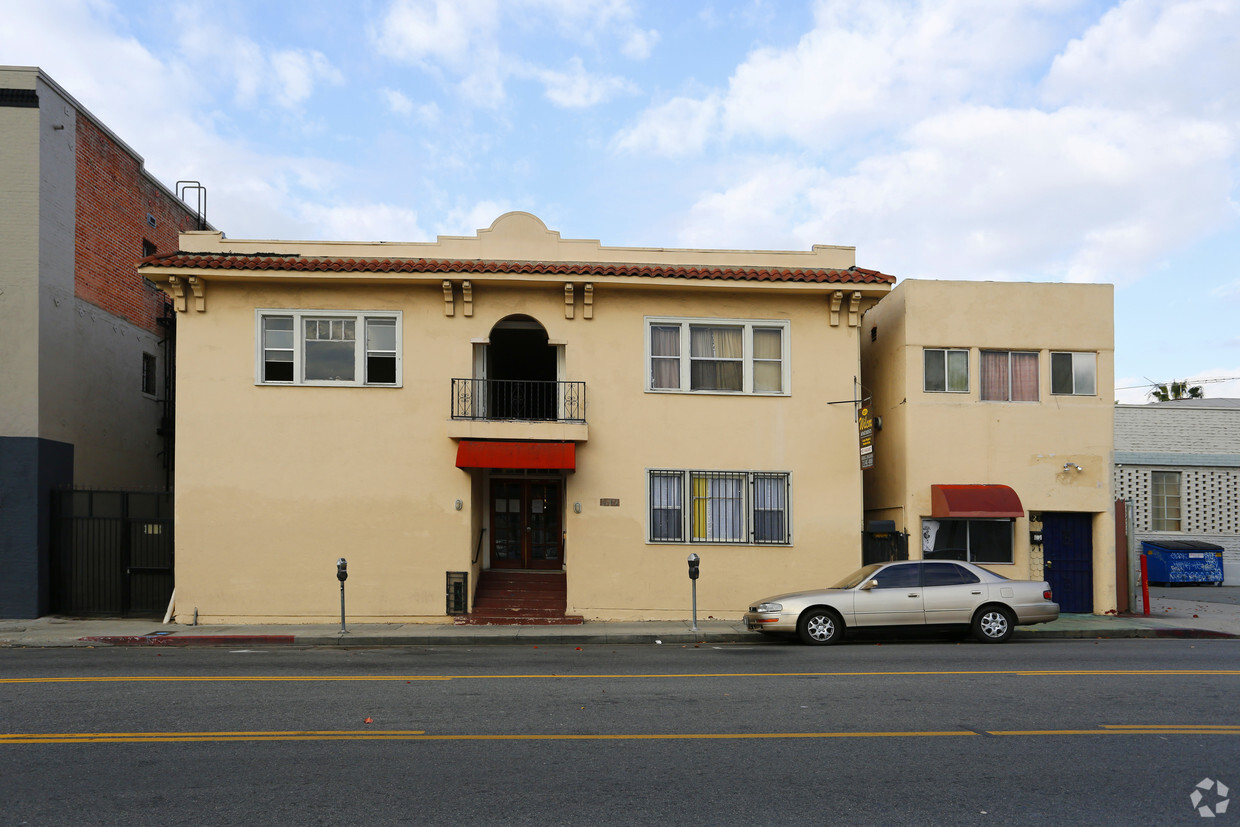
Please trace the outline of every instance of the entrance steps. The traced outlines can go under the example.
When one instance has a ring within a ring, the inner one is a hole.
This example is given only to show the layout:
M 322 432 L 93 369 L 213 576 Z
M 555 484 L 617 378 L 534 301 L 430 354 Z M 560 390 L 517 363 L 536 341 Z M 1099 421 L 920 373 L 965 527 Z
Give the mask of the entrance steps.
M 456 625 L 579 625 L 584 621 L 581 616 L 566 616 L 566 578 L 563 571 L 492 570 L 480 572 L 471 613 L 454 618 Z

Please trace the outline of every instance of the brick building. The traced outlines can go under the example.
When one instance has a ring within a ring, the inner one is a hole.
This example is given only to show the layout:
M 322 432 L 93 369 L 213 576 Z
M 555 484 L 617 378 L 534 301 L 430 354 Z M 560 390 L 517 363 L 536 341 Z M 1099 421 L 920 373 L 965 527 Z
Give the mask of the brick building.
M 160 433 L 168 397 L 170 315 L 165 295 L 136 273 L 136 262 L 145 255 L 176 249 L 178 232 L 199 226 L 196 213 L 144 170 L 143 159 L 37 67 L 0 67 L 0 571 L 0 617 L 34 617 L 49 611 L 50 492 L 55 488 L 160 489 L 170 485 L 171 433 Z

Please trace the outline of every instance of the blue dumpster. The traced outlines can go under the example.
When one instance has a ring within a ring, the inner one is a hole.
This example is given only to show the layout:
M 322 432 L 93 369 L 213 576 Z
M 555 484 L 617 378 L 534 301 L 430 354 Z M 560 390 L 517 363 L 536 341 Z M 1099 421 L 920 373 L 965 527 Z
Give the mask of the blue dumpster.
M 1150 583 L 1206 583 L 1219 584 L 1223 583 L 1222 546 L 1200 541 L 1185 540 L 1181 541 L 1142 541 L 1142 550 L 1147 559 L 1147 578 Z

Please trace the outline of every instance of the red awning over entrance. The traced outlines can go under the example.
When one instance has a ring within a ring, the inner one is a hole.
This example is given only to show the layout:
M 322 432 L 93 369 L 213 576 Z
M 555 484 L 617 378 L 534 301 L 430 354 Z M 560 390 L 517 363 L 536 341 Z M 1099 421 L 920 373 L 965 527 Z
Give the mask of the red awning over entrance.
M 989 484 L 969 485 L 931 485 L 932 512 L 931 516 L 937 518 L 1015 518 L 1024 516 L 1024 509 L 1015 491 L 1008 486 Z
M 520 442 L 463 440 L 459 443 L 456 464 L 457 468 L 544 469 L 558 469 L 575 470 L 575 442 Z

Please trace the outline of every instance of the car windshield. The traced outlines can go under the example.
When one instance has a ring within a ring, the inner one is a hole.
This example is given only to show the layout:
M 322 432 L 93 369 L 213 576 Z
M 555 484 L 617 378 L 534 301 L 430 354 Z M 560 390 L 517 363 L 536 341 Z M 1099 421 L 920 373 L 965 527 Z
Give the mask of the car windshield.
M 875 572 L 885 564 L 871 564 L 852 573 L 842 580 L 828 588 L 835 589 L 849 589 L 854 588 L 871 576 Z

